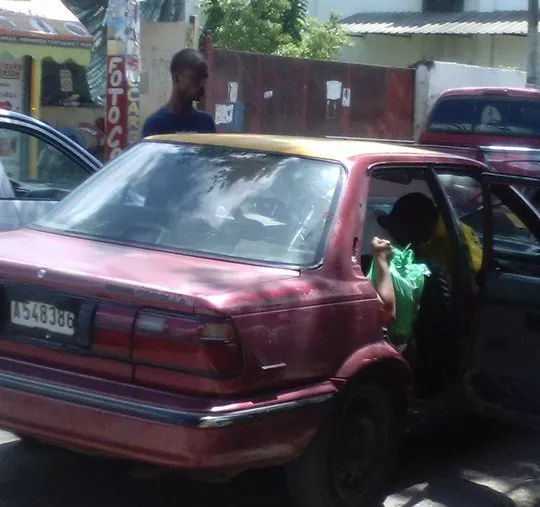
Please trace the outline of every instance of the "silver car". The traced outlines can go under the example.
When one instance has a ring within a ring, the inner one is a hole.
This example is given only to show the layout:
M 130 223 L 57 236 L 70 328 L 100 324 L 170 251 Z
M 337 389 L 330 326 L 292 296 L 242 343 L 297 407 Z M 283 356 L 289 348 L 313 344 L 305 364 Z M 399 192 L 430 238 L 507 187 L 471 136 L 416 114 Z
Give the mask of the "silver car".
M 57 202 L 90 176 L 101 168 L 100 162 L 75 141 L 48 125 L 25 115 L 0 109 L 0 231 L 18 229 L 33 221 L 46 212 Z

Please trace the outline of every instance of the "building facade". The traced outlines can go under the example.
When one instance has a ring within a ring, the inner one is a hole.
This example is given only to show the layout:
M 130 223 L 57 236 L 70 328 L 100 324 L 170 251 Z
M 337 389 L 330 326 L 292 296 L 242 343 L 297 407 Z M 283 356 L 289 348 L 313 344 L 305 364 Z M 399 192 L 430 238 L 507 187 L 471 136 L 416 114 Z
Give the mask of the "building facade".
M 343 21 L 352 38 L 353 45 L 343 52 L 342 60 L 346 62 L 406 67 L 422 60 L 448 61 L 473 65 L 518 69 L 526 69 L 527 0 L 366 0 L 361 3 L 362 11 L 358 12 L 358 4 L 349 0 L 310 0 L 310 15 L 326 20 L 333 9 L 343 15 Z

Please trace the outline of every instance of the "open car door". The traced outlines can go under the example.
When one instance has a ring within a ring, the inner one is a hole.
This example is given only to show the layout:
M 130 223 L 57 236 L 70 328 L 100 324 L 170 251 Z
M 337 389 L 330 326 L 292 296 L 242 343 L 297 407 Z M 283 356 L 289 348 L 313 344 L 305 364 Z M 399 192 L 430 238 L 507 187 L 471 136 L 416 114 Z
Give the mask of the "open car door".
M 0 111 L 0 232 L 20 228 L 40 217 L 53 207 L 56 203 L 89 177 L 101 168 L 101 163 L 82 147 L 53 128 L 32 118 L 16 113 Z
M 540 179 L 490 173 L 486 173 L 482 175 L 483 205 L 477 216 L 483 242 L 483 266 L 479 278 L 479 292 L 465 378 L 468 393 L 477 407 L 484 413 L 540 427 L 540 214 L 524 196 L 524 190 L 540 190 Z

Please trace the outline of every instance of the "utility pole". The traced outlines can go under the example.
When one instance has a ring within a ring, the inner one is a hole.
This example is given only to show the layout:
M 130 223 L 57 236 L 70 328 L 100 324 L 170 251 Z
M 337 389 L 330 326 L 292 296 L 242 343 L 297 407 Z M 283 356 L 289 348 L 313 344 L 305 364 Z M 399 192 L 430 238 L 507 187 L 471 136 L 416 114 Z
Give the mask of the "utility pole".
M 538 36 L 539 14 L 539 0 L 528 0 L 528 64 L 527 75 L 527 87 L 538 87 Z

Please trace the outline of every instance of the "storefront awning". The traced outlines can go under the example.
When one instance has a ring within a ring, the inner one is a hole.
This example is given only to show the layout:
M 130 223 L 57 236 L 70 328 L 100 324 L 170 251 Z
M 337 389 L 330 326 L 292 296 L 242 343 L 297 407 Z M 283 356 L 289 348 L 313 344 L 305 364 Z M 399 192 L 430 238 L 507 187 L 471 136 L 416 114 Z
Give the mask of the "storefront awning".
M 77 18 L 60 0 L 3 0 L 0 4 L 0 52 L 6 52 L 19 59 L 26 55 L 30 55 L 37 59 L 51 58 L 60 63 L 71 60 L 82 66 L 88 66 L 90 61 L 93 38 L 87 30 Z

